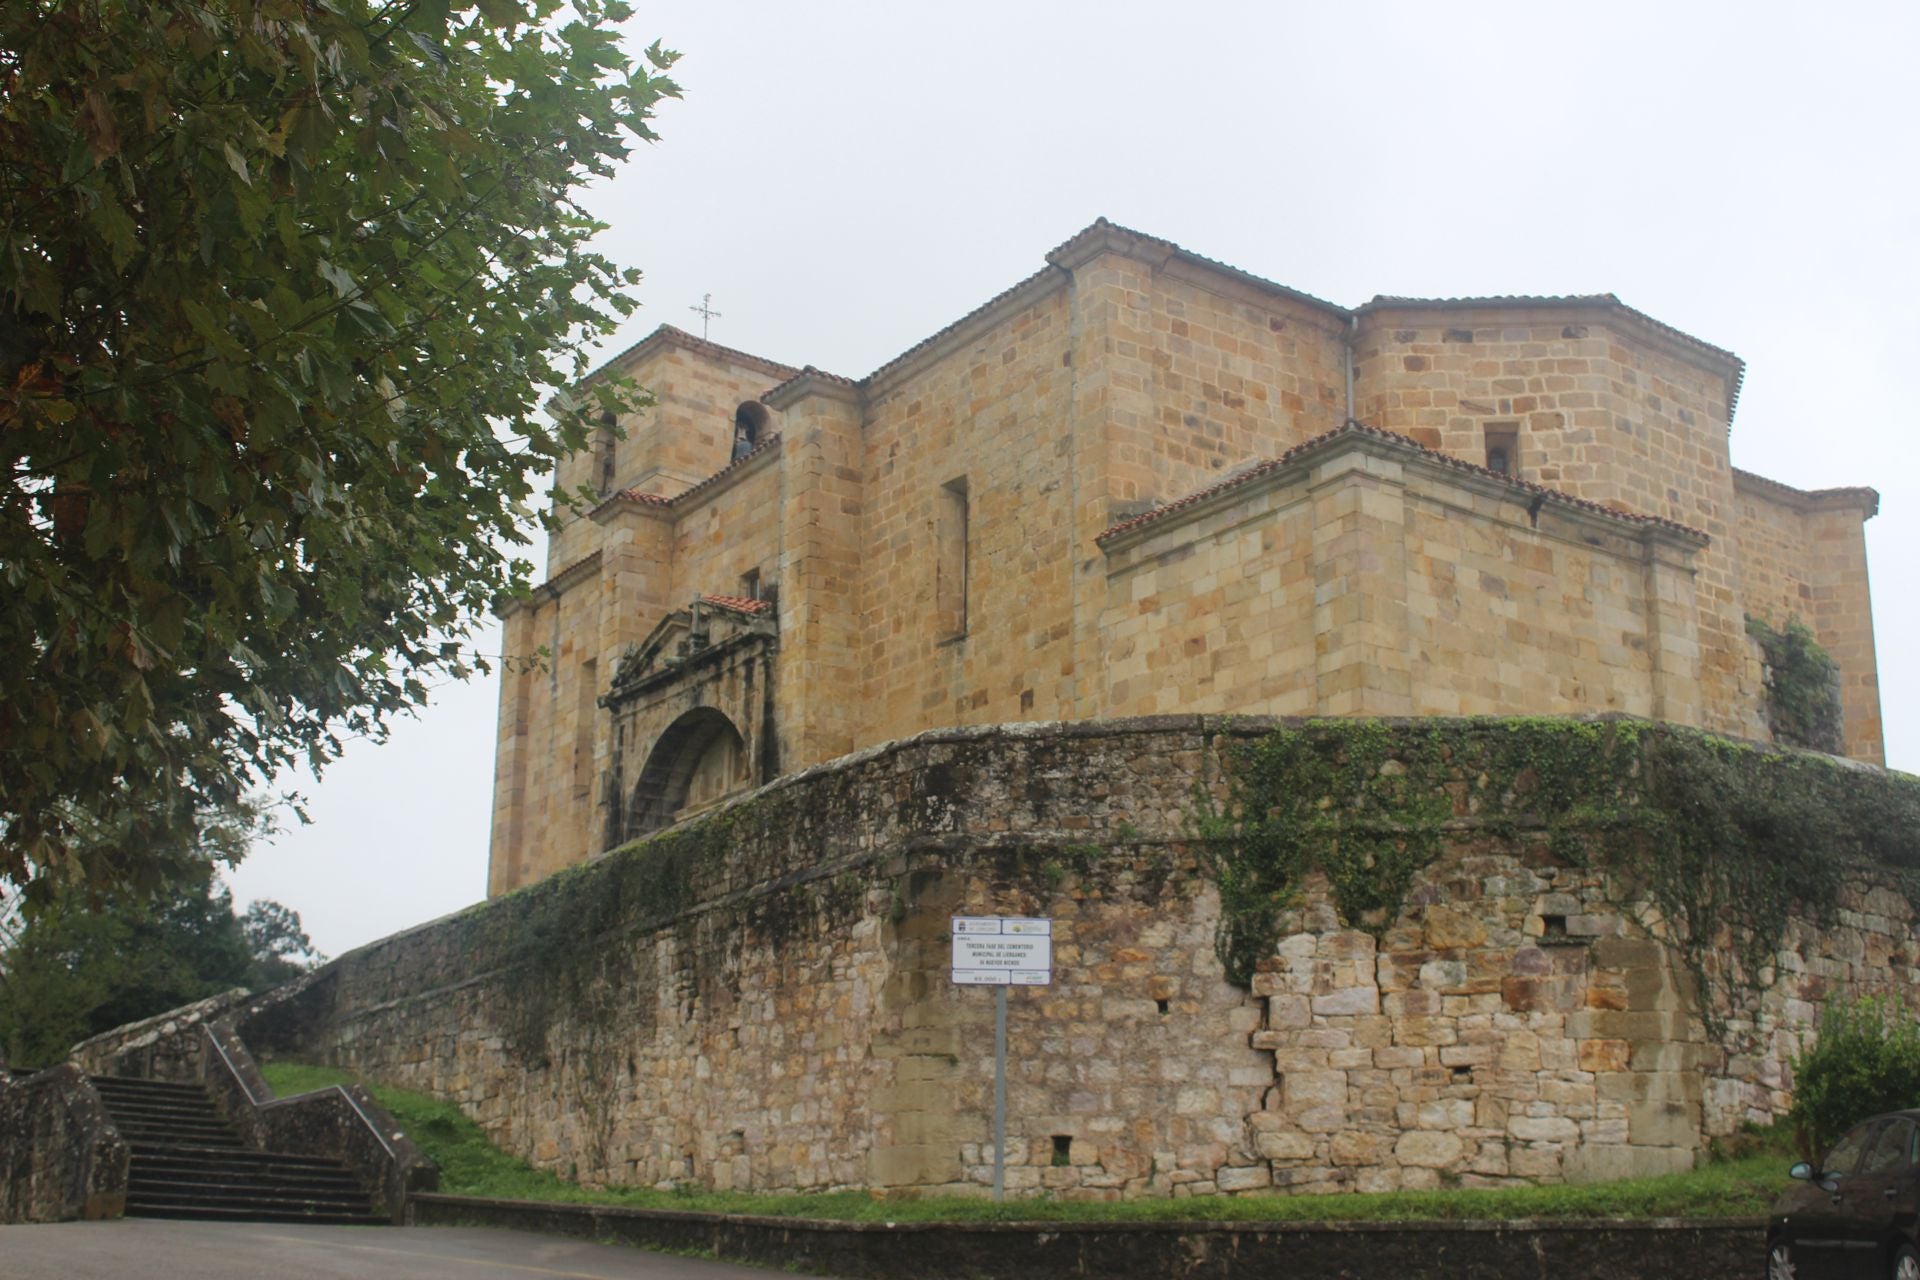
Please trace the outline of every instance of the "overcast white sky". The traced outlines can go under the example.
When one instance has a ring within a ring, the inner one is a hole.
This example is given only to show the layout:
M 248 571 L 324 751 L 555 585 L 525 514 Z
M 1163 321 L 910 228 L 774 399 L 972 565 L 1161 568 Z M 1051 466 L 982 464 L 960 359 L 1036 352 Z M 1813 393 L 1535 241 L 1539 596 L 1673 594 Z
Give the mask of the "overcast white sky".
M 680 49 L 684 100 L 661 111 L 661 142 L 638 153 L 593 202 L 611 226 L 603 250 L 646 271 L 641 310 L 609 351 L 666 322 L 699 331 L 689 307 L 713 293 L 715 341 L 858 378 L 1040 266 L 1044 252 L 1101 215 L 1315 295 L 1351 306 L 1373 296 L 1604 292 L 1745 358 L 1750 368 L 1733 427 L 1734 463 L 1801 487 L 1873 484 L 1884 501 L 1868 532 L 1888 753 L 1893 766 L 1920 772 L 1920 493 L 1911 434 L 1920 288 L 1918 5 L 1654 4 L 840 4 L 641 2 L 630 35 Z M 361 743 L 307 791 L 314 822 L 257 851 L 233 877 L 237 898 L 274 897 L 299 911 L 319 947 L 335 954 L 484 896 L 497 684 L 453 686 L 383 746 Z

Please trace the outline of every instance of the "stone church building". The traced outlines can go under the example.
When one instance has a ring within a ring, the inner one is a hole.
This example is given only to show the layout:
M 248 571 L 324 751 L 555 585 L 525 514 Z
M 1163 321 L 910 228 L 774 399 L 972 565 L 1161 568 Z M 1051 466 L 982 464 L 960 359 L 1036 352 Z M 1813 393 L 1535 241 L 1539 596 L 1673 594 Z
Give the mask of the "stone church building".
M 551 538 L 548 581 L 504 610 L 507 654 L 549 653 L 543 668 L 508 671 L 502 691 L 489 892 L 502 894 L 779 776 L 934 727 L 1188 712 L 1351 716 L 1626 713 L 1767 741 L 1763 665 L 1745 620 L 1801 618 L 1840 667 L 1846 754 L 1879 763 L 1882 742 L 1863 530 L 1879 499 L 1868 487 L 1808 491 L 1736 469 L 1728 445 L 1743 363 L 1608 296 L 1423 299 L 1384 297 L 1342 308 L 1101 219 L 1048 254 L 1040 270 L 860 380 L 785 365 L 662 327 L 605 366 L 651 389 L 656 404 L 562 465 L 559 485 L 599 493 Z

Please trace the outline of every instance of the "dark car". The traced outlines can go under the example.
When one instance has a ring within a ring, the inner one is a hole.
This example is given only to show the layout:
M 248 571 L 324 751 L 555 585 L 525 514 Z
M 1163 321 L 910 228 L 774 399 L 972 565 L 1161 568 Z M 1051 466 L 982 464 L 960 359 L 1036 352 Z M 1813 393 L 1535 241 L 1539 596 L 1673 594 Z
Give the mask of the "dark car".
M 1789 1172 L 1799 1183 L 1776 1202 L 1768 1233 L 1768 1280 L 1920 1280 L 1920 1109 L 1874 1116 L 1852 1129 L 1827 1152 L 1818 1167 L 1801 1162 Z

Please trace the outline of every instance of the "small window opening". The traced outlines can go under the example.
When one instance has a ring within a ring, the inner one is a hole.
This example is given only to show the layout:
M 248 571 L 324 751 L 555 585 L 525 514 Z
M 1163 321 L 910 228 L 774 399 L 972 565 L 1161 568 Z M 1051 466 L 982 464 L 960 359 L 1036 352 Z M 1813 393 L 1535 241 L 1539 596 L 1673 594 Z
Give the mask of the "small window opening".
M 1453 1081 L 1457 1083 L 1470 1081 L 1472 1076 L 1472 1067 L 1467 1065 L 1457 1065 L 1452 1068 L 1451 1075 Z
M 1167 999 L 1157 999 L 1156 1002 L 1157 1009 L 1159 1014 L 1164 1015 L 1168 1014 L 1170 1010 L 1170 1001 Z
M 941 639 L 957 639 L 967 634 L 970 515 L 968 480 L 960 476 L 942 486 L 936 498 L 935 529 L 935 599 L 938 633 Z
M 761 402 L 750 400 L 738 406 L 734 421 L 734 432 L 730 461 L 737 461 L 749 454 L 765 440 L 771 421 L 771 411 Z
M 1542 935 L 1544 939 L 1556 939 L 1563 940 L 1568 937 L 1567 920 L 1566 915 L 1542 915 L 1543 928 Z
M 1051 1164 L 1055 1167 L 1065 1167 L 1071 1165 L 1071 1147 L 1072 1139 L 1071 1135 L 1057 1134 L 1052 1136 L 1052 1151 Z
M 747 571 L 740 578 L 740 594 L 743 598 L 751 600 L 761 600 L 761 582 L 758 568 Z
M 598 494 L 605 496 L 613 489 L 616 467 L 616 442 L 614 434 L 615 420 L 613 413 L 603 413 L 600 419 L 600 428 L 595 440 L 595 487 Z
M 1502 475 L 1517 476 L 1519 468 L 1518 445 L 1518 429 L 1513 424 L 1500 425 L 1490 425 L 1485 428 L 1485 455 L 1487 468 Z
M 581 665 L 576 700 L 576 716 L 573 773 L 574 800 L 578 803 L 585 803 L 591 810 L 594 776 L 594 735 L 598 693 L 597 660 L 589 659 Z

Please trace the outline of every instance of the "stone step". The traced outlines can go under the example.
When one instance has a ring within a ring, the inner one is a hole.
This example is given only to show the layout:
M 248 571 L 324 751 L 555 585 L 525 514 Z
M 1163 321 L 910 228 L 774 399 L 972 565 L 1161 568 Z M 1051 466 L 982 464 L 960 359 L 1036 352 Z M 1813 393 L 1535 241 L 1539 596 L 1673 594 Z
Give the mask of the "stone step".
M 129 1216 L 204 1220 L 381 1224 L 386 1221 L 372 1211 L 372 1200 L 344 1164 L 327 1158 L 257 1151 L 245 1145 L 236 1129 L 218 1114 L 205 1090 L 175 1083 L 95 1077 L 96 1088 L 131 1151 L 126 1212 Z
M 109 1075 L 98 1075 L 89 1078 L 102 1096 L 163 1102 L 205 1102 L 208 1092 L 196 1084 L 178 1084 L 172 1080 L 137 1080 Z
M 344 1191 L 329 1188 L 309 1189 L 294 1187 L 273 1188 L 225 1183 L 202 1184 L 135 1180 L 128 1185 L 129 1200 L 148 1205 L 295 1207 L 321 1207 L 330 1211 L 368 1212 L 369 1197 L 355 1189 Z
M 225 1170 L 239 1175 L 262 1176 L 298 1176 L 332 1174 L 351 1179 L 340 1162 L 322 1157 L 291 1155 L 247 1149 L 134 1145 L 132 1149 L 132 1167 L 136 1169 Z
M 367 1212 L 354 1213 L 329 1211 L 299 1212 L 279 1207 L 218 1207 L 159 1205 L 140 1205 L 129 1198 L 126 1216 L 209 1221 L 239 1221 L 378 1226 L 390 1225 L 386 1218 Z

